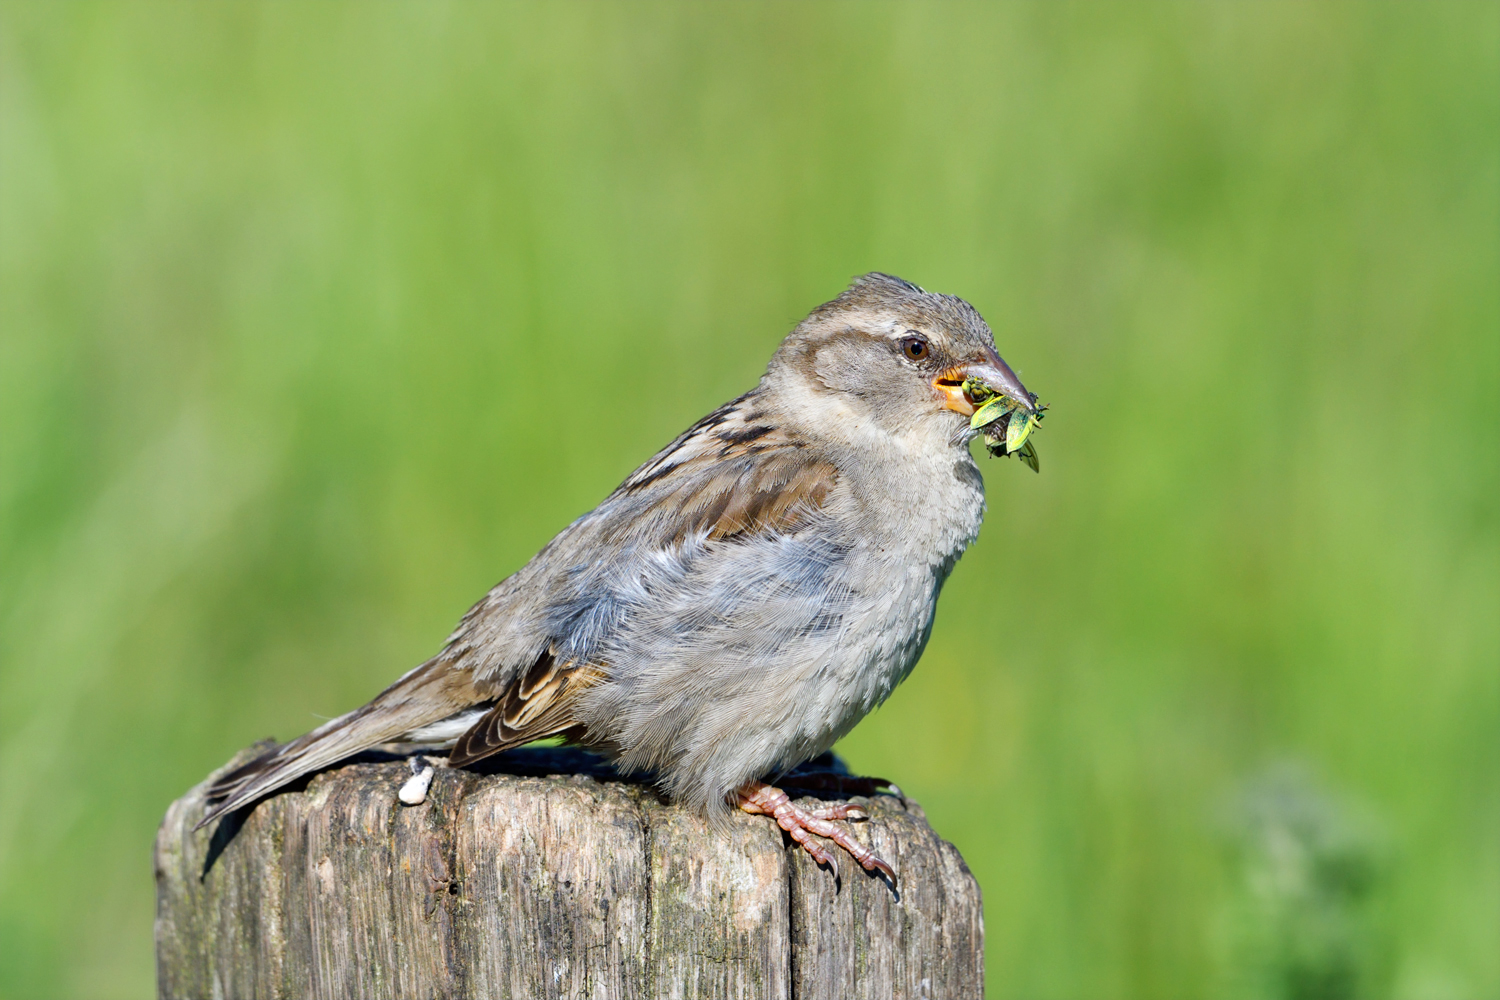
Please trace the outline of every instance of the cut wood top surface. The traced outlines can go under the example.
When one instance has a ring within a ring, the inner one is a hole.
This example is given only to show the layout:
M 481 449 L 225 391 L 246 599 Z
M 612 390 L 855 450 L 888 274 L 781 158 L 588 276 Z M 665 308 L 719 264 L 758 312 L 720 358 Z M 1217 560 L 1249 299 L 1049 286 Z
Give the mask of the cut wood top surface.
M 203 812 L 203 784 L 171 805 L 156 843 L 158 981 L 162 997 L 979 997 L 982 993 L 983 928 L 979 889 L 955 848 L 935 835 L 917 804 L 890 794 L 858 798 L 871 818 L 850 828 L 898 870 L 898 889 L 841 856 L 839 880 L 794 846 L 768 817 L 734 814 L 721 830 L 664 800 L 647 784 L 620 778 L 603 760 L 577 750 L 528 748 L 499 756 L 479 770 L 439 768 L 424 803 L 405 807 L 396 794 L 410 772 L 403 758 L 372 753 L 321 774 L 203 831 L 191 831 Z

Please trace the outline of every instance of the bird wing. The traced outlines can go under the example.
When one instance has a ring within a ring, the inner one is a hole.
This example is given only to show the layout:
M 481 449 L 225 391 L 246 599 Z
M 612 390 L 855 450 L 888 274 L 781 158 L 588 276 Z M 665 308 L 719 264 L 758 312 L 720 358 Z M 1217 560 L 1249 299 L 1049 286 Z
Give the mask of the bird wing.
M 695 424 L 635 472 L 596 508 L 567 527 L 516 574 L 499 584 L 469 610 L 449 638 L 440 656 L 472 674 L 476 687 L 498 699 L 553 647 L 561 662 L 607 667 L 598 660 L 600 646 L 621 618 L 664 573 L 672 574 L 686 562 L 711 559 L 725 548 L 755 538 L 795 531 L 831 499 L 839 478 L 838 469 L 811 443 L 767 418 L 754 391 L 721 407 Z
M 601 655 L 623 618 L 649 589 L 654 575 L 700 561 L 731 545 L 795 530 L 827 502 L 838 480 L 838 469 L 804 441 L 765 417 L 753 391 L 713 411 L 643 465 L 593 511 L 569 525 L 518 572 L 500 583 L 467 612 L 438 655 L 401 678 L 369 703 L 219 777 L 208 792 L 209 807 L 201 826 L 300 777 L 366 749 L 477 707 L 489 709 L 456 743 L 451 758 L 458 765 L 573 727 L 579 695 L 608 677 L 611 667 Z
M 501 697 L 457 741 L 448 755 L 451 766 L 462 766 L 499 752 L 566 731 L 576 724 L 572 709 L 581 690 L 602 680 L 606 674 L 596 666 L 560 661 L 549 651 L 524 675 L 509 686 Z
M 495 695 L 494 705 L 457 741 L 449 760 L 458 766 L 574 727 L 579 721 L 576 711 L 585 691 L 611 677 L 610 644 L 627 619 L 650 614 L 653 585 L 664 585 L 731 546 L 798 529 L 826 500 L 837 481 L 837 470 L 801 441 L 756 420 L 756 410 L 743 397 L 710 414 L 643 466 L 594 511 L 565 531 L 536 558 L 550 571 L 528 580 L 523 589 L 503 585 L 473 608 L 443 652 L 473 672 Z M 548 639 L 548 647 L 522 674 L 493 659 L 517 626 Z

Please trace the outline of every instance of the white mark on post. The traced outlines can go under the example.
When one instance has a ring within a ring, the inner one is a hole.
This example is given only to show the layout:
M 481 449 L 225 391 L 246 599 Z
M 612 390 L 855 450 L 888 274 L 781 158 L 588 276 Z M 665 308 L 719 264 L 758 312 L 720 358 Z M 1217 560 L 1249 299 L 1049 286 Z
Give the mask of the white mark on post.
M 434 767 L 419 756 L 410 758 L 411 775 L 401 788 L 398 794 L 399 799 L 404 805 L 413 806 L 424 802 L 435 773 Z

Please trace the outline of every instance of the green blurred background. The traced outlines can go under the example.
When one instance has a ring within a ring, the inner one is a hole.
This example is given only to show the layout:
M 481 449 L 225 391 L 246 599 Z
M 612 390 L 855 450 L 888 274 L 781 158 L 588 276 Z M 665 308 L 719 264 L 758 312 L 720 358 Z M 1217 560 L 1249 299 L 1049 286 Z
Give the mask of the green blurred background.
M 985 890 L 990 995 L 1021 1000 L 1208 997 L 1475 1000 L 1500 997 L 1500 4 L 868 4 L 3 4 L 0 13 L 0 996 L 146 997 L 153 990 L 151 837 L 166 804 L 253 738 L 294 735 L 357 704 L 436 649 L 463 609 L 692 420 L 755 382 L 779 337 L 856 274 L 876 268 L 970 299 L 992 322 L 1001 351 L 1054 408 L 1039 441 L 1044 473 L 988 461 L 989 525 L 950 581 L 929 652 L 909 682 L 841 746 L 854 767 L 897 779 L 964 853 Z M 557 380 L 593 384 L 620 416 L 583 421 L 558 404 Z

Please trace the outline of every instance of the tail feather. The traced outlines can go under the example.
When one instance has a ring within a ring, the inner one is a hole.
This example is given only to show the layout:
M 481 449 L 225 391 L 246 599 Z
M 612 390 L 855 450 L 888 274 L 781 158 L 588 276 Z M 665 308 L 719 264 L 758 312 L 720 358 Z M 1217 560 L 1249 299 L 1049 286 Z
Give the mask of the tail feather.
M 380 743 L 395 740 L 411 730 L 427 725 L 487 699 L 474 689 L 469 672 L 454 667 L 450 661 L 430 660 L 407 674 L 366 705 L 329 722 L 284 745 L 272 749 L 217 779 L 207 792 L 209 807 L 195 828 L 201 828 L 217 818 L 250 803 L 303 776 Z

